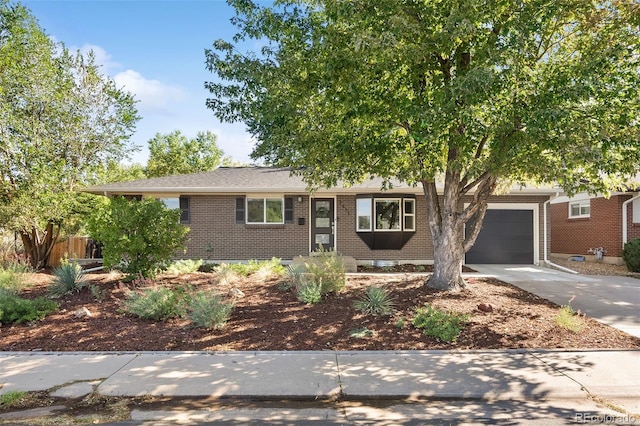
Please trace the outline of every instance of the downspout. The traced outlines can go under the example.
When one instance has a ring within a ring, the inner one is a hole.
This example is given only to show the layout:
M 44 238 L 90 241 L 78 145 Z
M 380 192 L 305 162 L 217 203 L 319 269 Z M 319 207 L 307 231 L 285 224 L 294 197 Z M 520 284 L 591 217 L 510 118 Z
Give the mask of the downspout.
M 578 274 L 578 272 L 574 270 L 556 264 L 552 262 L 548 259 L 547 246 L 548 248 L 548 238 L 547 234 L 548 230 L 548 226 L 547 221 L 548 223 L 547 212 L 547 205 L 551 202 L 551 198 L 543 203 L 544 227 L 543 234 L 544 248 L 543 253 L 544 263 L 548 266 L 556 268 L 569 273 Z
M 622 224 L 623 228 L 622 237 L 622 247 L 624 250 L 624 245 L 628 242 L 628 224 L 627 205 L 635 200 L 640 198 L 640 193 L 627 200 L 622 203 Z

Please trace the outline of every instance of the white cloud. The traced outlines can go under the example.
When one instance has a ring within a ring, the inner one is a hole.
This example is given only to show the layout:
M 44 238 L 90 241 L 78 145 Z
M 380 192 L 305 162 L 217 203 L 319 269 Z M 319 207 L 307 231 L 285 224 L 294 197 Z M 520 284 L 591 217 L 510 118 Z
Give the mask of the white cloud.
M 80 51 L 82 55 L 86 57 L 90 53 L 88 52 L 93 52 L 96 64 L 101 67 L 101 72 L 108 75 L 117 70 L 122 68 L 121 64 L 112 60 L 112 56 L 103 48 L 101 46 L 85 43 L 82 47 L 74 49 Z
M 167 113 L 173 102 L 178 102 L 187 100 L 188 96 L 185 90 L 179 86 L 174 86 L 168 85 L 158 80 L 153 80 L 147 79 L 138 72 L 130 69 L 125 71 L 117 73 L 113 78 L 118 87 L 134 94 L 136 100 L 140 101 L 139 106 L 140 111 Z

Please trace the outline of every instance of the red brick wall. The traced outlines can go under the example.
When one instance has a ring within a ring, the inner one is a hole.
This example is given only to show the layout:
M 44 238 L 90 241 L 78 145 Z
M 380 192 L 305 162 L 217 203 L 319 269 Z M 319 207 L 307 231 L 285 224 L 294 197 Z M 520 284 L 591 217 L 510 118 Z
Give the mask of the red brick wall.
M 298 196 L 294 195 L 294 223 L 281 225 L 248 225 L 235 223 L 235 205 L 236 195 L 204 195 L 202 196 L 190 196 L 190 230 L 187 253 L 179 253 L 182 258 L 224 260 L 267 259 L 273 257 L 289 259 L 299 255 L 307 255 L 309 251 L 309 196 L 302 196 L 302 202 L 297 201 Z M 336 198 L 336 213 L 337 249 L 340 254 L 354 257 L 358 260 L 396 260 L 429 261 L 433 260 L 433 251 L 426 213 L 426 204 L 423 196 L 416 197 L 416 232 L 402 250 L 370 250 L 356 233 L 355 214 L 355 195 L 341 195 Z M 493 196 L 488 202 L 493 203 L 537 203 L 539 207 L 539 258 L 543 259 L 543 212 L 542 203 L 548 199 L 546 196 Z M 305 218 L 305 225 L 298 225 L 298 218 Z M 205 249 L 210 244 L 213 250 L 209 254 Z
M 621 256 L 622 244 L 622 203 L 630 197 L 629 195 L 614 195 L 608 199 L 602 198 L 593 198 L 590 202 L 590 218 L 569 219 L 569 203 L 551 204 L 551 251 L 555 253 L 581 255 L 587 255 L 590 248 L 603 247 L 606 251 L 604 256 Z
M 636 238 L 640 238 L 640 223 L 633 223 L 633 206 L 634 202 L 632 202 L 627 205 L 627 219 L 628 233 L 627 235 L 628 241 Z

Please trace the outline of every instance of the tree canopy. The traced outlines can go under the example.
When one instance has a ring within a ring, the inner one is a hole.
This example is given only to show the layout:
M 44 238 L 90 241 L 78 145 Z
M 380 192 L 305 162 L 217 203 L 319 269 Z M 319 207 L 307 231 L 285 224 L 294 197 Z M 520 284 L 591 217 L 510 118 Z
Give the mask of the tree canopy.
M 489 197 L 501 181 L 541 184 L 558 183 L 568 191 L 607 191 L 640 169 L 640 68 L 640 6 L 637 2 L 576 0 L 488 0 L 442 1 L 332 0 L 279 2 L 273 8 L 261 7 L 249 0 L 229 1 L 236 10 L 239 32 L 232 41 L 219 40 L 206 52 L 208 68 L 219 78 L 206 84 L 212 95 L 207 104 L 221 120 L 244 122 L 258 141 L 253 156 L 279 166 L 290 166 L 315 185 L 357 182 L 371 175 L 422 185 L 427 199 L 430 229 L 434 242 L 435 271 L 428 284 L 449 289 L 464 285 L 460 273 L 463 257 L 478 235 Z M 241 52 L 234 44 L 257 38 L 264 47 L 258 52 Z
M 0 227 L 18 232 L 34 267 L 43 266 L 65 220 L 79 209 L 79 196 L 74 191 L 96 167 L 111 160 L 117 161 L 125 157 L 132 149 L 128 141 L 139 118 L 132 95 L 117 88 L 114 82 L 100 73 L 92 55 L 71 54 L 61 43 L 54 43 L 38 25 L 35 19 L 25 7 L 2 0 L 0 4 Z
M 187 174 L 214 170 L 229 159 L 224 158 L 224 153 L 217 145 L 216 135 L 209 131 L 199 132 L 195 138 L 189 139 L 177 130 L 168 134 L 157 134 L 149 142 L 149 158 L 146 171 L 147 177 L 156 177 L 180 174 Z

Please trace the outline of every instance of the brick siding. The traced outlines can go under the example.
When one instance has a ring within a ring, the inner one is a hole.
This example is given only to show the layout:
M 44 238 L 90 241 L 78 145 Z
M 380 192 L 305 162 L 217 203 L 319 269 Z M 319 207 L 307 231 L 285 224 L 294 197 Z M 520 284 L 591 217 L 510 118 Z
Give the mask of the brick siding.
M 591 198 L 590 203 L 590 217 L 569 219 L 569 203 L 551 204 L 551 252 L 559 254 L 572 255 L 587 255 L 590 248 L 604 247 L 606 256 L 621 257 L 622 245 L 622 203 L 631 197 L 629 195 L 614 195 L 608 199 L 602 198 Z M 629 226 L 630 234 L 636 232 L 640 237 L 640 226 L 635 226 L 632 222 L 632 211 L 629 209 Z
M 298 255 L 308 254 L 309 238 L 307 225 L 298 225 L 298 218 L 305 218 L 305 223 L 309 223 L 308 215 L 309 207 L 309 198 L 304 196 L 302 202 L 297 202 L 297 196 L 294 196 L 294 223 L 290 224 L 268 225 L 257 225 L 237 224 L 235 218 L 236 194 L 215 196 L 190 196 L 190 230 L 186 253 L 180 253 L 180 257 L 195 259 L 231 260 L 266 259 L 273 257 L 284 259 L 290 259 Z M 206 249 L 209 244 L 213 248 L 209 254 Z
M 258 225 L 236 224 L 235 219 L 235 209 L 236 195 L 204 195 L 190 197 L 190 232 L 186 253 L 180 253 L 179 257 L 196 259 L 231 260 L 266 259 L 276 257 L 287 260 L 300 255 L 307 255 L 309 251 L 309 195 L 302 196 L 302 202 L 297 201 L 299 196 L 294 194 L 294 223 L 278 225 Z M 356 233 L 355 195 L 338 195 L 335 202 L 336 213 L 337 251 L 346 256 L 351 256 L 359 260 L 404 260 L 428 262 L 433 261 L 433 247 L 428 227 L 425 198 L 419 194 L 416 198 L 416 232 L 401 250 L 370 250 Z M 542 204 L 549 198 L 545 196 L 495 196 L 490 198 L 489 203 L 537 203 L 539 207 L 539 258 L 543 259 L 543 213 Z M 298 218 L 304 218 L 305 225 L 298 225 Z M 210 245 L 212 249 L 210 253 L 205 249 Z
M 636 238 L 640 238 L 640 223 L 635 223 L 633 220 L 633 201 L 627 205 L 627 218 L 628 232 L 627 236 L 629 241 Z

